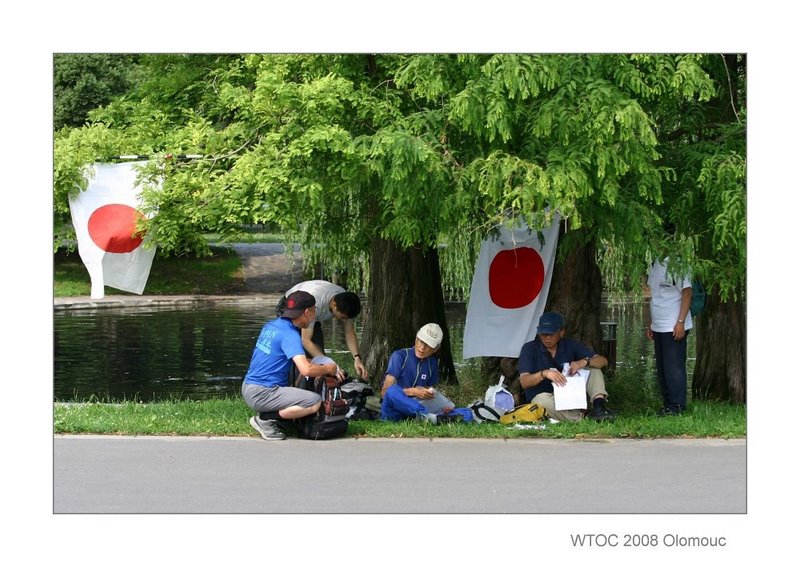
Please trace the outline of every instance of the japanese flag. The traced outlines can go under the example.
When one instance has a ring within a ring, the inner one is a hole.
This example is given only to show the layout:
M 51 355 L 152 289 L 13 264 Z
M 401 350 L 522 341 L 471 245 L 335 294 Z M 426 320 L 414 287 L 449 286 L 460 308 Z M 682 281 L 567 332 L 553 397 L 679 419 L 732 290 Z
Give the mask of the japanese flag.
M 91 280 L 91 298 L 104 298 L 104 285 L 138 294 L 143 292 L 156 250 L 154 246 L 147 249 L 143 247 L 143 235 L 136 233 L 136 223 L 143 215 L 139 210 L 141 189 L 137 184 L 138 167 L 148 162 L 130 162 L 114 164 L 92 163 L 87 189 L 70 200 L 71 217 L 77 235 L 79 254 L 89 273 Z
M 558 238 L 560 217 L 556 214 L 552 226 L 542 231 L 537 231 L 522 227 L 513 230 L 502 228 L 499 236 L 485 240 L 482 244 L 473 278 L 467 311 L 463 345 L 463 358 L 468 358 L 481 356 L 518 357 L 524 343 L 535 338 L 538 319 L 544 310 L 550 285 Z M 543 243 L 538 239 L 541 232 Z

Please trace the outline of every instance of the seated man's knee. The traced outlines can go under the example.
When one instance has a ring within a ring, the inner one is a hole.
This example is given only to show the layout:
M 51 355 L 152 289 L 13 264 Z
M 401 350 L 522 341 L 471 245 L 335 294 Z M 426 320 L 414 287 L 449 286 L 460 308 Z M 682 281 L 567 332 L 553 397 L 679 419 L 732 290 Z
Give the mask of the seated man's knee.
M 589 368 L 589 374 L 590 378 L 592 377 L 599 378 L 603 379 L 603 373 L 601 369 L 597 368 Z
M 594 368 L 589 369 L 589 375 L 587 379 L 587 392 L 591 393 L 595 391 L 601 391 L 605 390 L 604 376 L 602 370 Z
M 388 387 L 383 395 L 384 400 L 388 398 L 389 399 L 395 399 L 399 397 L 407 397 L 402 388 L 398 384 L 394 384 Z
M 555 411 L 555 403 L 553 394 L 547 392 L 543 392 L 534 397 L 531 403 L 535 403 L 541 407 L 545 409 L 548 414 L 553 414 Z

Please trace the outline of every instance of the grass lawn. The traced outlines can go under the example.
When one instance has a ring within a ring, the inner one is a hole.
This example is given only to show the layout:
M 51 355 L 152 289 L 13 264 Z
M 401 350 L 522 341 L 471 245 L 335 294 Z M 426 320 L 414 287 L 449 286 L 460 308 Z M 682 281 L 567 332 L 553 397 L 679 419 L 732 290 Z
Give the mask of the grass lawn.
M 456 423 L 437 426 L 415 420 L 402 422 L 351 421 L 346 436 L 353 437 L 411 438 L 418 437 L 496 438 L 500 439 L 529 437 L 571 439 L 634 438 L 740 438 L 746 435 L 745 407 L 716 402 L 695 402 L 686 413 L 678 417 L 658 418 L 653 411 L 635 414 L 622 412 L 614 422 L 599 423 L 589 420 L 572 423 L 544 424 L 544 429 L 518 429 L 499 424 Z M 54 407 L 54 432 L 61 434 L 231 436 L 259 436 L 247 423 L 252 413 L 238 397 L 198 401 L 176 400 L 141 404 L 134 400 L 121 403 L 57 403 Z

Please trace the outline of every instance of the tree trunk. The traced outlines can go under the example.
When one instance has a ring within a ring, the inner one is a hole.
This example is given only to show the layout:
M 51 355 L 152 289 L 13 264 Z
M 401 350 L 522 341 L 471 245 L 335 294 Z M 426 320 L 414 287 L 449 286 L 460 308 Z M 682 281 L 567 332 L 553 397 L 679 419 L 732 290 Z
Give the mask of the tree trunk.
M 441 381 L 445 383 L 456 382 L 449 332 L 446 319 L 437 249 L 416 247 L 404 250 L 391 241 L 376 238 L 371 242 L 370 259 L 370 277 L 361 349 L 366 353 L 366 364 L 374 384 L 379 385 L 386 370 L 389 357 L 394 350 L 413 346 L 417 331 L 425 324 L 431 322 L 439 323 L 445 333 L 438 355 Z
M 723 303 L 715 293 L 708 293 L 705 310 L 693 321 L 696 334 L 697 359 L 692 380 L 692 397 L 698 400 L 716 400 L 745 403 L 746 399 L 746 335 L 745 312 L 742 302 L 730 300 Z
M 591 243 L 575 246 L 563 262 L 556 262 L 548 296 L 546 311 L 557 311 L 564 317 L 566 325 L 566 336 L 582 342 L 598 353 L 605 355 L 600 324 L 602 301 L 602 277 L 597 261 L 596 247 Z

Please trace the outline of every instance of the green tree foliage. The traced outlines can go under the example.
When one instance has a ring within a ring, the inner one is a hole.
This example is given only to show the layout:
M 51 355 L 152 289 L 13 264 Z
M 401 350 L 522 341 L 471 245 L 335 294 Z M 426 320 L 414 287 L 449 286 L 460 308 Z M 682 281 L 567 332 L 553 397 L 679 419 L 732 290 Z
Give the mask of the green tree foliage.
M 141 57 L 146 76 L 133 92 L 92 114 L 94 125 L 57 138 L 57 162 L 88 149 L 100 157 L 105 153 L 204 154 L 207 159 L 170 166 L 167 198 L 153 204 L 161 213 L 178 199 L 186 202 L 182 231 L 203 230 L 230 233 L 241 223 L 275 222 L 323 246 L 358 255 L 375 233 L 405 246 L 453 241 L 473 232 L 477 241 L 500 223 L 520 217 L 535 226 L 548 222 L 543 210 L 559 210 L 572 228 L 587 226 L 608 245 L 637 243 L 661 222 L 652 205 L 661 203 L 662 183 L 673 170 L 659 162 L 656 118 L 647 110 L 683 99 L 702 100 L 714 87 L 697 58 L 692 56 L 558 55 L 507 55 L 250 55 L 153 55 Z M 182 240 L 170 231 L 158 239 L 166 249 Z M 157 232 L 166 218 L 154 221 Z M 319 257 L 333 259 L 325 250 Z
M 555 210 L 566 218 L 567 232 L 559 247 L 561 259 L 582 245 L 597 250 L 609 286 L 628 289 L 641 280 L 648 258 L 665 250 L 665 219 L 680 227 L 669 247 L 722 291 L 735 293 L 743 286 L 743 146 L 744 107 L 740 100 L 732 122 L 718 104 L 722 96 L 743 90 L 743 72 L 721 72 L 719 56 L 680 54 L 654 55 L 507 54 L 367 55 L 267 55 L 142 55 L 143 76 L 134 90 L 90 114 L 93 124 L 56 135 L 56 213 L 64 212 L 67 193 L 75 190 L 79 166 L 101 156 L 136 152 L 158 156 L 167 176 L 163 191 L 148 193 L 149 205 L 160 212 L 149 226 L 163 250 L 203 252 L 202 231 L 213 231 L 233 238 L 244 223 L 271 223 L 304 245 L 305 261 L 322 264 L 329 274 L 348 272 L 351 277 L 370 274 L 357 268 L 382 259 L 369 256 L 370 247 L 380 239 L 402 249 L 440 249 L 446 292 L 463 297 L 468 291 L 479 242 L 501 224 L 522 220 L 534 228 L 548 224 Z M 164 159 L 169 154 L 202 154 L 205 158 L 186 162 Z
M 746 272 L 746 126 L 745 55 L 703 55 L 703 66 L 713 78 L 713 89 L 700 101 L 687 98 L 654 110 L 661 126 L 659 134 L 664 161 L 673 173 L 665 192 L 665 210 L 661 214 L 675 229 L 674 235 L 665 237 L 664 242 L 680 251 L 679 257 L 695 259 L 690 268 L 723 299 L 744 300 Z
M 53 65 L 54 129 L 59 130 L 64 127 L 79 127 L 84 125 L 87 121 L 89 111 L 108 103 L 114 98 L 124 94 L 132 85 L 135 80 L 135 74 L 137 55 L 76 53 L 74 54 L 54 54 Z

